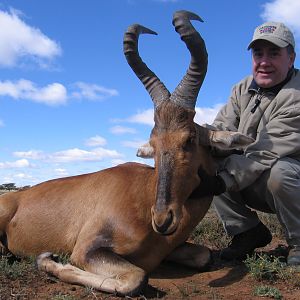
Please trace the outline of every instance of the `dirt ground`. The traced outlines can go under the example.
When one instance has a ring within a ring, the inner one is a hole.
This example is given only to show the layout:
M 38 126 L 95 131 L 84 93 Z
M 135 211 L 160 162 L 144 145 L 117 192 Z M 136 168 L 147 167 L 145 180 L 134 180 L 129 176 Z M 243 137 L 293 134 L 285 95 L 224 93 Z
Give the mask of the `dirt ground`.
M 271 282 L 259 282 L 250 276 L 245 265 L 240 262 L 225 263 L 218 259 L 218 251 L 213 251 L 214 262 L 207 272 L 198 273 L 197 271 L 173 264 L 163 264 L 154 272 L 150 274 L 149 283 L 143 294 L 135 298 L 125 297 L 128 299 L 160 299 L 164 300 L 168 299 L 229 299 L 234 300 L 263 299 L 253 295 L 254 288 L 260 285 L 266 285 L 276 287 L 280 292 L 284 299 L 300 299 L 300 288 L 290 282 L 283 281 Z M 80 286 L 67 284 L 60 282 L 55 278 L 51 277 L 44 273 L 40 272 L 34 268 L 30 268 L 20 279 L 12 280 L 0 273 L 0 300 L 16 299 L 20 300 L 43 299 L 64 300 L 87 299 L 121 299 L 118 297 L 103 293 Z M 258 250 L 274 255 L 277 246 L 281 241 L 276 240 L 269 247 Z M 300 281 L 300 272 L 299 274 L 299 283 Z

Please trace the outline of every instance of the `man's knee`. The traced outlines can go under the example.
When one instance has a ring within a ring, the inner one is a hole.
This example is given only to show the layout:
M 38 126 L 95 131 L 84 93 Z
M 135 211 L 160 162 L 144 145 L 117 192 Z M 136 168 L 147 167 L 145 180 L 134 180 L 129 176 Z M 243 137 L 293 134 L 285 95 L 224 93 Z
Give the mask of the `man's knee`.
M 272 195 L 277 194 L 279 193 L 277 192 L 282 192 L 285 186 L 290 186 L 291 181 L 299 180 L 299 178 L 298 173 L 293 165 L 293 160 L 278 160 L 272 167 L 270 171 L 269 177 L 267 181 L 267 186 Z

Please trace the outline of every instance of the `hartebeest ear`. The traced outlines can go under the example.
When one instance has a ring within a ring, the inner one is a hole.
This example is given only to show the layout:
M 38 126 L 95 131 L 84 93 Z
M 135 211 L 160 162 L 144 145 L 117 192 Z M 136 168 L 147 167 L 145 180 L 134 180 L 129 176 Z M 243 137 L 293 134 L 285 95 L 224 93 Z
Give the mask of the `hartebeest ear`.
M 254 139 L 238 132 L 224 131 L 217 131 L 209 130 L 209 139 L 210 145 L 217 148 L 222 150 L 243 149 L 247 147 L 250 144 L 254 142 Z
M 138 148 L 136 156 L 137 155 L 138 157 L 145 158 L 153 158 L 154 156 L 154 150 L 152 146 L 151 146 L 149 142 L 148 142 L 144 144 Z

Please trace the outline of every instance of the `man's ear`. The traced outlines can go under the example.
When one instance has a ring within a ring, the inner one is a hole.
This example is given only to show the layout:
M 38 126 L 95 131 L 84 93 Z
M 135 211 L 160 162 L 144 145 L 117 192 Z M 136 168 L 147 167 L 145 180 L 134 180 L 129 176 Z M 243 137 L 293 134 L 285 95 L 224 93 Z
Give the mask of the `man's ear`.
M 289 66 L 291 69 L 294 64 L 296 58 L 296 54 L 297 53 L 294 52 L 290 53 L 290 62 Z

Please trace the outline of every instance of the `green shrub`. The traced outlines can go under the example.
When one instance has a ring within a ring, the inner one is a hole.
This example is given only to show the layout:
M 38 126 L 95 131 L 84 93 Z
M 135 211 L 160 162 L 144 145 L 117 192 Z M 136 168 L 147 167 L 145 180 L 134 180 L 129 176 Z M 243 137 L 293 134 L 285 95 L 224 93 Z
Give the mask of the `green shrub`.
M 246 260 L 244 261 L 249 271 L 251 276 L 258 280 L 270 280 L 283 279 L 287 279 L 286 264 L 281 261 L 279 257 L 269 256 L 265 254 L 256 254 L 250 257 L 248 256 Z
M 282 296 L 280 292 L 277 288 L 269 286 L 263 285 L 261 286 L 259 286 L 254 289 L 254 295 L 257 296 L 265 297 L 269 297 L 280 300 L 281 298 L 282 300 Z
M 59 293 L 60 294 L 58 294 L 51 298 L 51 300 L 75 300 L 76 298 L 71 295 Z

